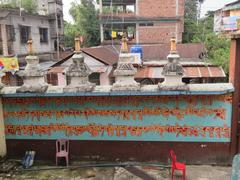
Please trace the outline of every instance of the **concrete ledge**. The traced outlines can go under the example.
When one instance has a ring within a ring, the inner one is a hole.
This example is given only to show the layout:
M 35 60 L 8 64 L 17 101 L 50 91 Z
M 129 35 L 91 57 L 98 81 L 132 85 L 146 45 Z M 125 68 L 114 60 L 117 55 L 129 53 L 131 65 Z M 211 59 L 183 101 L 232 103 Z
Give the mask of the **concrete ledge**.
M 140 91 L 127 91 L 115 92 L 111 91 L 112 86 L 96 86 L 92 92 L 67 93 L 63 93 L 63 88 L 65 87 L 55 86 L 49 86 L 49 87 L 46 93 L 16 93 L 16 89 L 20 87 L 4 87 L 0 92 L 0 94 L 4 97 L 51 97 L 60 96 L 58 97 L 65 96 L 133 96 L 160 95 L 218 95 L 223 94 L 230 93 L 234 92 L 234 88 L 232 84 L 230 83 L 218 83 L 216 84 L 190 84 L 186 86 L 190 89 L 187 91 L 176 91 L 178 90 L 167 91 L 159 90 L 158 85 L 150 85 L 142 86 Z

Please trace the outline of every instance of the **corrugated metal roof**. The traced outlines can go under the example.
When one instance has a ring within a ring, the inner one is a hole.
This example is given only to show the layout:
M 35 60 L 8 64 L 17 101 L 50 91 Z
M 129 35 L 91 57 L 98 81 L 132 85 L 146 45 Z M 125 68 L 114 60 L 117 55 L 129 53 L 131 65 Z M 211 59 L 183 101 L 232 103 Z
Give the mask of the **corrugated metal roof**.
M 118 62 L 119 57 L 119 53 L 120 46 L 117 47 L 118 50 L 116 50 L 111 46 L 97 46 L 99 47 L 85 48 L 82 51 L 88 55 L 94 58 L 107 65 L 112 65 Z
M 107 45 L 105 46 L 101 46 L 89 48 L 85 48 L 84 47 L 83 52 L 96 59 L 106 64 L 107 65 L 112 65 L 118 62 L 119 57 L 120 47 L 119 45 L 115 46 Z M 170 45 L 168 44 L 153 44 L 151 45 L 141 45 L 143 48 L 143 61 L 153 61 L 151 60 L 157 61 L 166 60 L 168 55 L 169 55 L 170 49 Z M 188 44 L 178 44 L 177 47 L 179 53 L 181 58 L 185 61 L 189 61 L 200 62 L 203 60 L 200 57 L 205 50 L 204 44 L 200 43 L 190 43 Z
M 49 73 L 58 74 L 59 73 L 63 73 L 66 68 L 64 67 L 58 66 L 60 67 L 56 67 L 50 68 L 52 69 L 47 72 Z
M 184 67 L 184 72 L 185 70 L 184 77 L 187 78 L 208 78 L 212 77 L 213 78 L 226 77 L 226 75 L 221 67 Z M 140 69 L 139 69 L 135 77 L 136 78 L 145 79 L 143 78 L 160 79 L 164 78 L 164 76 L 162 74 L 163 67 L 145 67 Z
M 239 0 L 234 2 L 224 5 L 226 6 L 223 8 L 223 11 L 233 10 L 236 9 L 240 9 L 240 1 Z

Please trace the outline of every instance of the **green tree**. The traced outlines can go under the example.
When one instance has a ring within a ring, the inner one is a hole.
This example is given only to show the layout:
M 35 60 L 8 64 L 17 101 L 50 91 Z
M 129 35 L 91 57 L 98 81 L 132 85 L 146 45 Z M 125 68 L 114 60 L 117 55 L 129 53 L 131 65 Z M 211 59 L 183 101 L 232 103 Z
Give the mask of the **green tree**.
M 91 46 L 95 46 L 100 44 L 100 38 L 99 21 L 98 17 L 99 13 L 96 9 L 93 0 L 81 0 L 80 3 L 76 2 L 71 3 L 70 13 L 74 21 L 74 24 L 67 24 L 67 27 L 65 27 L 65 34 L 69 40 L 72 40 L 73 40 L 75 36 L 80 36 L 80 35 L 84 37 L 84 40 L 83 45 L 87 47 Z M 70 41 L 68 42 L 70 45 Z M 74 44 L 73 41 L 72 44 Z
M 207 12 L 206 17 L 200 20 L 196 31 L 194 36 L 192 42 L 200 42 L 205 44 L 206 49 L 208 56 L 206 60 L 206 61 L 211 63 L 215 65 L 222 66 L 225 72 L 228 74 L 229 70 L 230 47 L 230 40 L 225 38 L 219 38 L 217 34 L 213 32 L 214 18 L 214 12 Z
M 185 3 L 185 22 L 184 26 L 185 30 L 183 37 L 183 42 L 186 43 L 196 42 L 200 43 L 204 43 L 206 49 L 207 55 L 206 62 L 212 63 L 212 64 L 223 67 L 224 71 L 228 74 L 229 70 L 230 42 L 228 39 L 223 38 L 219 38 L 217 34 L 213 31 L 214 27 L 214 12 L 208 12 L 203 19 L 198 19 L 199 15 L 199 8 L 198 10 L 199 5 L 203 3 L 205 1 L 203 0 L 186 0 Z
M 36 0 L 21 0 L 21 4 L 22 8 L 25 8 L 23 9 L 30 13 L 37 13 L 37 5 Z
M 8 0 L 7 3 L 0 4 L 0 8 L 13 8 L 14 9 L 18 7 L 18 5 L 17 0 Z
M 37 13 L 37 5 L 36 0 L 20 0 L 22 1 L 14 0 L 8 0 L 7 3 L 2 4 L 1 3 L 0 8 L 14 8 L 12 9 L 20 8 L 20 6 L 26 11 L 30 13 Z
M 186 0 L 185 3 L 185 11 L 184 24 L 184 28 L 185 30 L 183 36 L 183 42 L 186 43 L 190 42 L 192 41 L 194 36 L 194 32 L 196 32 L 197 28 L 198 9 L 198 0 Z
M 77 30 L 77 28 L 75 24 L 72 24 L 68 22 L 64 22 L 64 35 L 65 33 L 64 38 L 65 46 L 68 47 L 73 47 L 74 45 L 74 40 L 76 35 L 80 35 L 79 34 Z

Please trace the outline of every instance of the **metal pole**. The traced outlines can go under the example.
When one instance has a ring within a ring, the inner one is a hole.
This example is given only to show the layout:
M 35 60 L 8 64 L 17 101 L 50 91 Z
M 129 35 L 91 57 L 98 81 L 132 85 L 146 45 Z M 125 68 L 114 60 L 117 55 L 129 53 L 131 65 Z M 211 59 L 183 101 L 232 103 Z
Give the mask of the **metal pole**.
M 59 36 L 58 23 L 57 7 L 57 3 L 55 0 L 55 12 L 56 26 L 57 42 L 57 59 L 59 62 Z
M 22 16 L 22 1 L 20 0 L 19 3 L 20 12 L 20 16 Z

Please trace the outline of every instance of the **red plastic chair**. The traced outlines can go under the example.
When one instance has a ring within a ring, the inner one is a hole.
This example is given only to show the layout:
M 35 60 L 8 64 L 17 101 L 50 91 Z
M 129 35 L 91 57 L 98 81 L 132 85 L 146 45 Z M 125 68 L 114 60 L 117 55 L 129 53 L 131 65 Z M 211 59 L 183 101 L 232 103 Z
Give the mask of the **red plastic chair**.
M 174 171 L 177 170 L 182 171 L 183 173 L 183 180 L 187 179 L 186 178 L 186 165 L 183 163 L 181 163 L 177 162 L 177 158 L 173 150 L 170 151 L 170 155 L 172 162 L 172 174 L 171 179 L 173 180 L 174 178 Z
M 66 164 L 68 167 L 69 161 L 69 140 L 64 139 L 60 139 L 56 141 L 56 167 L 58 164 L 58 158 L 65 158 L 66 160 Z

